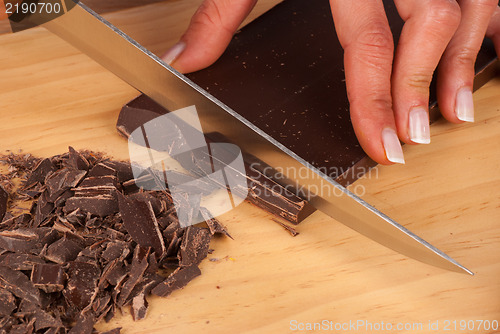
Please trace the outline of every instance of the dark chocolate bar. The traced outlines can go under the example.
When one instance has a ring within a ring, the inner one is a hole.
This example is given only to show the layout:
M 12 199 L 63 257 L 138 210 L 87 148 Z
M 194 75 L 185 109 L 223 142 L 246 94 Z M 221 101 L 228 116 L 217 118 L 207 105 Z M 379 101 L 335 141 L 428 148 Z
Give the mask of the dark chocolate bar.
M 353 182 L 376 164 L 362 150 L 356 137 L 350 120 L 348 99 L 344 79 L 343 50 L 337 38 L 328 0 L 305 1 L 301 0 L 285 0 L 243 28 L 236 34 L 223 55 L 209 68 L 186 75 L 194 82 L 296 154 L 343 185 Z M 476 89 L 494 74 L 496 55 L 492 42 L 486 39 L 476 61 Z M 391 29 L 397 44 L 403 23 L 392 0 L 385 0 L 384 4 Z M 435 86 L 433 81 L 430 98 L 431 120 L 437 117 Z

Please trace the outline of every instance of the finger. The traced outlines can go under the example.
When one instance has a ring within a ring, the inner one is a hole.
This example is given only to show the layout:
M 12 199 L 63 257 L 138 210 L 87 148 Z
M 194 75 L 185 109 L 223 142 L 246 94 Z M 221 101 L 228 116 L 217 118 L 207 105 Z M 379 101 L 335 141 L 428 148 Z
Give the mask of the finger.
M 403 141 L 407 143 L 430 143 L 430 135 L 428 109 L 429 99 L 429 88 L 432 77 L 441 57 L 458 26 L 460 22 L 460 8 L 454 0 L 395 0 L 398 11 L 405 22 L 397 48 L 393 67 L 392 86 L 392 92 L 395 116 L 399 137 Z
M 472 92 L 474 76 L 474 64 L 478 53 L 482 44 L 488 25 L 497 5 L 497 0 L 459 0 L 462 14 L 462 20 L 454 36 L 448 46 L 442 58 L 438 73 L 438 101 L 441 112 L 445 118 L 452 122 L 456 123 L 464 121 L 474 122 L 474 108 L 472 96 Z
M 500 56 L 500 7 L 497 7 L 491 19 L 486 33 L 487 37 L 489 37 L 494 42 L 497 54 L 498 55 Z
M 166 62 L 170 64 L 181 72 L 187 73 L 202 69 L 210 65 L 220 57 L 226 48 L 235 32 L 256 4 L 257 0 L 204 0 L 192 18 L 188 28 L 177 44 L 170 48 L 162 58 Z
M 365 152 L 373 159 L 379 163 L 386 164 L 395 163 L 404 163 L 403 153 L 395 129 L 390 86 L 390 81 L 394 46 L 392 36 L 381 0 L 362 1 L 340 0 L 330 0 L 331 8 L 337 34 L 344 51 L 344 60 L 347 91 L 350 103 L 350 110 L 351 120 L 358 139 Z

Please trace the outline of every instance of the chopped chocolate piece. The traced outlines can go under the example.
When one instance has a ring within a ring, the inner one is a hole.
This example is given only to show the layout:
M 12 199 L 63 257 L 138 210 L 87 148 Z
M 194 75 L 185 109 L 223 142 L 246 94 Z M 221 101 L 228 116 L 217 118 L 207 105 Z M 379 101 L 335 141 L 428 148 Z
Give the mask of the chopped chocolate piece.
M 89 163 L 85 157 L 80 153 L 74 150 L 74 148 L 70 146 L 69 149 L 69 154 L 67 158 L 63 160 L 63 165 L 70 168 L 80 170 L 88 171 L 89 167 L 90 167 Z
M 46 262 L 37 256 L 29 254 L 8 253 L 2 260 L 0 264 L 10 268 L 14 270 L 32 270 L 34 264 L 43 264 Z
M 206 208 L 202 207 L 200 207 L 200 213 L 208 226 L 212 235 L 217 234 L 215 233 L 223 234 L 232 239 L 233 239 L 229 234 L 224 226 L 215 218 L 212 215 Z
M 123 241 L 117 240 L 118 241 L 109 242 L 106 247 L 106 248 L 102 254 L 102 259 L 103 259 L 108 262 L 118 258 L 122 261 L 123 261 L 123 259 L 127 257 L 130 252 L 129 245 L 130 244 Z
M 48 194 L 47 192 L 43 192 L 38 201 L 36 204 L 34 220 L 34 227 L 38 227 L 38 226 L 42 225 L 43 221 L 52 213 L 54 209 L 54 205 L 53 203 L 48 201 Z
M 108 263 L 108 265 L 104 268 L 103 273 L 100 279 L 99 283 L 99 287 L 104 286 L 106 281 L 111 285 L 116 286 L 120 284 L 124 280 L 127 275 L 127 272 L 125 268 L 119 260 L 120 259 L 115 259 Z
M 0 221 L 2 221 L 7 211 L 8 198 L 8 194 L 2 186 L 0 184 Z
M 50 314 L 39 307 L 32 304 L 27 306 L 29 307 L 25 307 L 27 312 L 31 313 L 31 318 L 34 322 L 35 331 L 38 331 L 42 329 L 49 328 L 60 328 L 64 326 L 59 318 L 55 318 Z
M 54 206 L 55 204 L 56 208 L 63 207 L 65 204 L 67 199 L 72 197 L 74 194 L 72 190 L 68 189 L 69 190 L 65 190 L 54 202 Z
M 29 253 L 31 252 L 35 254 L 41 250 L 45 244 L 49 244 L 55 241 L 57 237 L 57 232 L 52 229 L 44 227 L 30 229 L 28 228 L 21 228 L 13 230 L 1 231 L 0 234 L 0 248 L 14 252 L 25 253 Z
M 123 306 L 128 298 L 133 289 L 138 283 L 141 279 L 148 266 L 148 259 L 150 248 L 144 248 L 139 245 L 137 245 L 134 251 L 132 263 L 130 268 L 129 277 L 125 283 L 124 283 L 117 302 L 117 306 Z
M 75 188 L 79 183 L 86 175 L 86 171 L 76 170 L 67 168 L 63 168 L 51 174 L 47 177 L 45 182 L 47 187 L 47 190 L 49 194 L 48 201 L 54 202 L 64 191 L 73 188 Z
M 127 198 L 118 192 L 118 201 L 120 210 L 125 228 L 135 242 L 136 242 L 143 247 L 152 247 L 160 257 L 165 253 L 165 247 L 163 238 L 158 226 L 158 224 L 152 207 L 150 202 L 147 203 L 133 199 Z
M 63 290 L 65 281 L 64 273 L 61 265 L 43 264 L 35 264 L 32 271 L 31 276 L 31 281 L 33 282 L 34 286 L 41 289 L 47 293 L 51 293 Z
M 54 222 L 53 227 L 54 229 L 58 231 L 63 233 L 66 232 L 72 232 L 72 233 L 76 232 L 75 226 L 71 224 L 71 223 L 64 219 L 61 219 L 60 217 Z
M 210 231 L 205 228 L 201 228 L 194 226 L 189 226 L 183 235 L 182 242 L 180 246 L 179 256 L 180 266 L 182 267 L 186 267 L 199 264 L 208 254 L 209 245 L 211 238 Z
M 13 294 L 10 292 L 4 289 L 0 289 L 0 317 L 5 317 L 10 316 L 12 312 L 16 309 L 17 305 L 16 304 L 16 300 Z
M 94 314 L 90 311 L 84 311 L 79 314 L 76 324 L 72 327 L 68 334 L 92 334 L 95 320 Z
M 127 198 L 132 199 L 146 203 L 151 203 L 155 216 L 156 216 L 162 213 L 162 205 L 160 200 L 155 196 L 147 192 L 146 192 L 141 191 L 136 193 L 128 195 Z
M 298 235 L 300 233 L 297 230 L 290 226 L 276 219 L 272 218 L 271 220 L 275 222 L 281 226 L 294 237 Z
M 193 265 L 181 268 L 177 268 L 174 272 L 170 274 L 168 278 L 164 281 L 156 286 L 151 292 L 153 294 L 162 297 L 166 297 L 171 294 L 175 290 L 180 289 L 184 287 L 193 279 L 201 274 L 201 272 L 197 265 Z
M 65 212 L 70 212 L 79 209 L 86 212 L 102 217 L 113 214 L 118 212 L 118 207 L 116 197 L 108 195 L 100 195 L 92 197 L 73 197 L 68 199 L 64 208 Z
M 68 279 L 66 287 L 63 291 L 63 295 L 68 303 L 81 311 L 91 304 L 96 296 L 98 290 L 97 288 L 97 284 L 100 274 L 99 266 L 84 262 L 73 261 L 69 263 L 68 274 Z
M 108 176 L 117 176 L 117 171 L 113 168 L 102 163 L 100 163 L 96 165 L 89 171 L 88 177 Z
M 35 166 L 35 167 L 28 177 L 24 187 L 28 187 L 33 185 L 38 182 L 38 183 L 43 184 L 48 174 L 56 170 L 56 167 L 51 160 L 52 159 L 47 158 L 42 160 Z
M 26 323 L 26 322 L 15 325 L 14 324 L 9 332 L 9 334 L 29 334 L 33 333 L 34 329 L 34 323 L 35 319 L 30 320 L 32 321 Z
M 116 170 L 116 175 L 119 183 L 122 183 L 129 180 L 133 179 L 134 177 L 132 169 L 130 162 L 112 161 L 106 161 L 102 163 L 105 165 L 115 170 Z
M 70 239 L 66 236 L 51 244 L 48 248 L 46 256 L 45 257 L 46 259 L 59 264 L 63 264 L 67 262 L 75 260 L 78 255 L 83 248 L 81 244 L 75 241 Z
M 41 301 L 39 291 L 33 284 L 26 275 L 19 271 L 10 269 L 10 268 L 0 265 L 0 288 L 5 289 L 21 299 L 39 306 Z
M 136 296 L 132 299 L 132 312 L 133 320 L 136 321 L 143 319 L 147 316 L 146 315 L 148 307 L 148 304 L 144 291 Z

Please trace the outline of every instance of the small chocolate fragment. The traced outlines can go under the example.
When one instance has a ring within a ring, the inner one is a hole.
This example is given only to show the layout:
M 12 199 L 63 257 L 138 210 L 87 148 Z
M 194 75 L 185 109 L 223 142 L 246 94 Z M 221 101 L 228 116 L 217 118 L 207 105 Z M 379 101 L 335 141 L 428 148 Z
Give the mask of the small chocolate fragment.
M 2 221 L 7 211 L 8 198 L 8 194 L 4 188 L 0 185 L 0 222 Z
M 103 259 L 108 262 L 112 261 L 113 260 L 118 259 L 121 261 L 128 256 L 129 252 L 130 253 L 129 245 L 130 244 L 123 241 L 117 240 L 118 241 L 113 241 L 108 243 L 106 247 L 106 248 L 102 254 L 102 259 Z
M 71 330 L 67 333 L 70 334 L 92 334 L 93 330 L 93 327 L 95 320 L 94 314 L 90 311 L 84 311 L 79 314 L 76 324 L 71 328 Z
M 33 282 L 34 286 L 41 289 L 47 293 L 51 293 L 63 290 L 65 281 L 64 273 L 61 265 L 43 264 L 35 264 L 32 271 L 31 276 L 31 281 Z
M 104 164 L 105 163 L 99 163 L 93 167 L 88 174 L 88 177 L 107 176 L 117 176 L 117 171 L 113 168 Z
M 12 312 L 16 309 L 17 305 L 16 304 L 16 300 L 13 294 L 5 289 L 0 289 L 0 317 L 5 317 L 10 316 Z
M 183 236 L 181 245 L 180 246 L 179 255 L 180 267 L 187 267 L 193 265 L 197 265 L 206 257 L 208 253 L 209 245 L 211 239 L 211 235 L 209 230 L 205 228 L 201 228 L 194 226 L 189 226 L 186 230 Z
M 31 270 L 35 264 L 43 264 L 46 262 L 36 255 L 26 254 L 10 253 L 5 256 L 1 261 L 1 265 L 6 266 L 14 270 Z
M 48 201 L 54 202 L 64 191 L 73 188 L 75 188 L 79 183 L 85 176 L 87 172 L 85 171 L 71 169 L 67 168 L 63 168 L 49 175 L 46 179 L 45 183 L 47 187 L 48 195 Z
M 124 283 L 117 301 L 117 306 L 123 306 L 129 297 L 131 292 L 141 279 L 148 266 L 148 259 L 150 248 L 144 248 L 139 245 L 137 245 L 134 251 L 132 263 L 130 268 L 129 277 L 125 283 Z
M 200 213 L 208 226 L 211 234 L 213 235 L 217 233 L 225 235 L 230 238 L 233 239 L 229 234 L 226 229 L 217 219 L 213 217 L 209 210 L 204 207 L 200 207 Z
M 162 297 L 166 297 L 171 294 L 175 290 L 180 289 L 184 287 L 193 279 L 201 274 L 201 272 L 197 265 L 192 265 L 187 267 L 181 268 L 177 268 L 174 272 L 169 275 L 169 277 L 155 287 L 151 292 L 153 294 Z
M 68 281 L 66 287 L 63 291 L 63 295 L 68 303 L 80 310 L 82 310 L 89 306 L 96 296 L 98 290 L 97 285 L 98 280 L 101 273 L 97 265 L 85 262 L 73 261 L 69 263 L 68 274 Z
M 29 175 L 25 184 L 25 188 L 29 187 L 35 184 L 36 183 L 44 184 L 47 175 L 56 170 L 56 166 L 53 163 L 50 158 L 46 158 L 42 160 L 35 166 L 34 170 L 29 174 Z
M 19 271 L 13 270 L 7 267 L 0 265 L 0 288 L 5 289 L 25 301 L 40 306 L 41 301 L 40 292 L 33 284 L 26 275 Z
M 87 160 L 81 153 L 77 152 L 74 148 L 70 146 L 69 149 L 68 157 L 67 158 L 63 160 L 63 165 L 72 169 L 74 169 L 88 171 L 90 166 L 88 161 Z
M 152 247 L 161 258 L 166 251 L 164 243 L 151 203 L 147 202 L 147 203 L 133 199 L 128 198 L 118 192 L 118 199 L 119 207 L 125 228 L 135 242 L 136 242 L 143 247 Z
M 115 328 L 111 330 L 104 332 L 100 333 L 103 334 L 120 334 L 121 330 L 121 327 L 117 327 L 119 328 Z
M 65 236 L 52 244 L 48 247 L 47 252 L 45 256 L 46 259 L 59 264 L 63 264 L 67 262 L 75 260 L 78 255 L 83 248 L 81 244 Z

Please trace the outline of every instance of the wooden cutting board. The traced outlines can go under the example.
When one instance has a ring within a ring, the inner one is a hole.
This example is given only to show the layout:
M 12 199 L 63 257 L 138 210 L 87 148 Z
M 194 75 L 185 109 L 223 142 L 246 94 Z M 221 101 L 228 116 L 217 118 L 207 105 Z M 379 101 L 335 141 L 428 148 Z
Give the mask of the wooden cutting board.
M 441 249 L 476 273 L 474 277 L 444 271 L 402 256 L 354 232 L 320 212 L 316 212 L 298 227 L 300 234 L 294 238 L 274 222 L 266 212 L 246 203 L 221 217 L 235 240 L 217 239 L 211 244 L 215 251 L 201 264 L 202 276 L 167 298 L 150 298 L 150 308 L 146 320 L 133 322 L 127 310 L 109 323 L 98 324 L 99 331 L 121 326 L 123 333 L 288 333 L 314 322 L 321 322 L 337 333 L 370 333 L 392 324 L 392 333 L 490 333 L 499 331 L 484 328 L 485 324 L 500 320 L 500 116 L 500 78 L 496 78 L 474 94 L 477 121 L 473 124 L 453 125 L 441 120 L 431 126 L 432 144 L 425 146 L 404 146 L 406 165 L 377 168 L 353 185 L 351 189 L 382 211 Z M 116 158 L 127 158 L 127 142 L 119 136 L 114 127 L 120 107 L 138 94 L 135 90 L 73 48 L 40 27 L 20 33 L 0 35 L 0 151 L 21 149 L 39 156 L 48 156 L 64 152 L 70 144 L 76 148 L 102 151 Z M 108 5 L 108 19 L 154 52 L 160 53 L 175 42 L 187 25 L 200 0 L 171 0 L 118 11 Z M 271 7 L 277 0 L 260 0 L 253 17 Z M 474 329 L 460 330 L 463 321 L 476 320 Z

